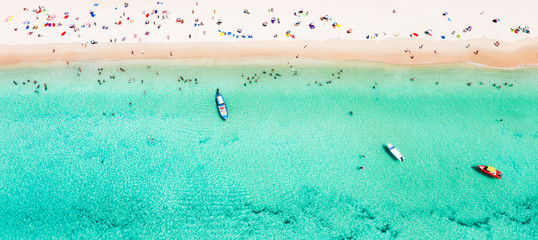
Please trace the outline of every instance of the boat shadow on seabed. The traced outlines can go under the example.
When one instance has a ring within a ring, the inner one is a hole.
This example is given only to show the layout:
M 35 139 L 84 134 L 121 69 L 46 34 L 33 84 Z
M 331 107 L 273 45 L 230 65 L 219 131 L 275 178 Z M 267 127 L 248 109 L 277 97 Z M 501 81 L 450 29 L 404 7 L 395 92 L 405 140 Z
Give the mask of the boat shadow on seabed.
M 470 167 L 477 172 L 485 175 L 486 176 L 488 175 L 484 173 L 479 167 L 474 166 Z

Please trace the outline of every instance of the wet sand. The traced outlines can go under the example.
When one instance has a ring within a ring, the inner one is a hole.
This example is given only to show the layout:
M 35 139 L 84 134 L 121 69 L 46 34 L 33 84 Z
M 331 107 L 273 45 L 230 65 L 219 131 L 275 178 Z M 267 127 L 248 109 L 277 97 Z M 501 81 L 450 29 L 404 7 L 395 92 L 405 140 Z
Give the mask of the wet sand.
M 469 62 L 494 67 L 506 68 L 538 64 L 538 38 L 526 39 L 513 42 L 501 42 L 499 47 L 494 46 L 494 39 L 476 39 L 465 41 L 431 41 L 413 38 L 408 39 L 388 39 L 376 41 L 339 40 L 313 41 L 300 40 L 294 41 L 262 41 L 240 42 L 206 42 L 184 43 L 102 43 L 95 45 L 83 45 L 79 43 L 65 44 L 29 45 L 0 45 L 0 64 L 4 65 L 31 62 L 74 61 L 94 61 L 144 59 L 218 58 L 258 57 L 299 59 L 304 58 L 335 60 L 361 60 L 404 65 Z M 479 50 L 479 54 L 474 54 L 475 50 Z M 471 45 L 466 48 L 467 43 Z

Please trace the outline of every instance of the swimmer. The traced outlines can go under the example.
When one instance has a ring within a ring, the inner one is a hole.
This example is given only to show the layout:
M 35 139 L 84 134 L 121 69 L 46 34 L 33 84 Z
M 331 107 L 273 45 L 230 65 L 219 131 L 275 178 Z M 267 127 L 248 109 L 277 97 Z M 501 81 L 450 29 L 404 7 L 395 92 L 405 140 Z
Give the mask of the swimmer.
M 350 115 L 352 116 L 353 115 L 353 111 L 350 111 L 349 114 Z

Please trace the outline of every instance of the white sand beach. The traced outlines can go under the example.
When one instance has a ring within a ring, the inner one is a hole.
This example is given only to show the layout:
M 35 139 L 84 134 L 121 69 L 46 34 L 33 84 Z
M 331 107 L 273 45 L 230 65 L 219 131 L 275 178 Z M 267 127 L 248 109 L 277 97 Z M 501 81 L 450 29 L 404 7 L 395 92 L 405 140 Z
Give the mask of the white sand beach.
M 40 1 L 31 0 L 11 3 L 0 9 L 0 30 L 4 36 L 0 41 L 0 64 L 11 64 L 20 62 L 148 58 L 185 58 L 208 57 L 277 56 L 294 58 L 347 59 L 375 61 L 403 64 L 414 64 L 460 62 L 470 62 L 500 67 L 509 67 L 538 64 L 538 40 L 535 30 L 536 22 L 533 11 L 538 8 L 538 2 L 529 0 L 513 1 L 423 1 L 415 0 L 402 2 L 384 1 L 353 1 L 349 0 L 331 1 L 278 1 L 262 3 L 240 0 L 230 2 L 220 1 L 62 1 L 58 0 Z

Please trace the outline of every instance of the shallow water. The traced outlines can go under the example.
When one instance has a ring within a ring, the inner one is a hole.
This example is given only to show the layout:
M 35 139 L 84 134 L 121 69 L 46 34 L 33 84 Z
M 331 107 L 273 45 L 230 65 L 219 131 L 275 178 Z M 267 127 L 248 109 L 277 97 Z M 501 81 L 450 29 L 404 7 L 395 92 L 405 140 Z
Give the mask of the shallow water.
M 463 65 L 399 66 L 354 62 L 313 62 L 293 66 L 299 73 L 294 76 L 288 65 L 254 61 L 235 64 L 219 60 L 207 60 L 194 64 L 187 61 L 139 61 L 99 63 L 83 62 L 68 65 L 13 66 L 0 68 L 0 185 L 0 238 L 58 238 L 226 238 L 327 239 L 360 238 L 444 239 L 465 238 L 536 239 L 538 235 L 537 151 L 538 139 L 538 99 L 537 68 L 502 70 Z M 220 89 L 228 104 L 229 120 L 219 119 L 214 98 L 216 88 Z M 493 165 L 504 174 L 503 180 L 493 179 L 476 169 L 476 165 Z M 394 144 L 407 159 L 403 162 L 395 161 L 384 147 L 388 143 Z M 255 74 L 261 76 L 258 82 L 245 80 Z M 273 67 L 282 77 L 269 76 Z M 178 82 L 179 75 L 193 82 Z M 100 86 L 96 79 L 107 80 Z M 503 85 L 500 89 L 493 87 L 494 83 Z M 98 76 L 98 67 L 105 68 Z

